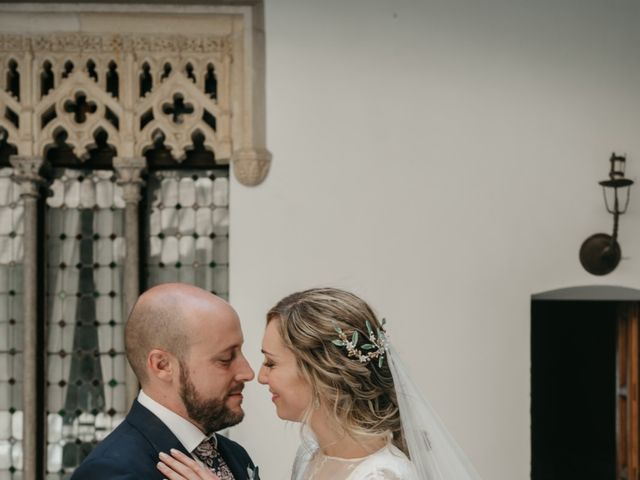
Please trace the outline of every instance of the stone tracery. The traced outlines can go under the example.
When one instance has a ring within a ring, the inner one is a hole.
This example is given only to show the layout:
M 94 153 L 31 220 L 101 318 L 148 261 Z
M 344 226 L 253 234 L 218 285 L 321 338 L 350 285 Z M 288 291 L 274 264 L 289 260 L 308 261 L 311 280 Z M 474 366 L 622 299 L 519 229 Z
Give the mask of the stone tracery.
M 0 81 L 4 81 L 0 93 L 0 126 L 6 133 L 6 142 L 16 147 L 19 154 L 42 155 L 56 142 L 56 138 L 62 131 L 67 135 L 66 141 L 81 160 L 86 158 L 98 132 L 106 132 L 109 142 L 121 156 L 143 156 L 161 134 L 165 145 L 178 161 L 184 160 L 187 150 L 194 148 L 194 137 L 198 137 L 202 145 L 225 164 L 232 156 L 230 97 L 230 67 L 232 59 L 231 37 L 168 35 L 106 35 L 71 33 L 46 35 L 0 34 Z

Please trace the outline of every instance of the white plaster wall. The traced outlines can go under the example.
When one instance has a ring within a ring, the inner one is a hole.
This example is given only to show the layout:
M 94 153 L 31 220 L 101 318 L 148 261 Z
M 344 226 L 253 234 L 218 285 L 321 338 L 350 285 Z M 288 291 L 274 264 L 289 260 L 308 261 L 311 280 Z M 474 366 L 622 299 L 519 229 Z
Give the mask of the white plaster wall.
M 266 0 L 268 145 L 275 158 L 266 182 L 255 189 L 232 185 L 232 300 L 244 321 L 247 354 L 256 367 L 265 311 L 284 294 L 311 286 L 335 285 L 357 291 L 389 320 L 389 330 L 420 384 L 485 480 L 525 480 L 530 472 L 529 367 L 530 295 L 565 286 L 606 284 L 640 288 L 640 187 L 634 187 L 628 213 L 621 219 L 620 240 L 625 258 L 615 272 L 601 279 L 587 274 L 578 263 L 578 248 L 589 234 L 611 231 L 612 219 L 605 211 L 598 181 L 606 177 L 610 152 L 628 153 L 628 177 L 640 175 L 640 4 L 632 1 L 389 0 Z M 254 384 L 246 393 L 247 419 L 233 432 L 261 466 L 265 480 L 287 478 L 298 429 L 277 419 L 265 388 Z

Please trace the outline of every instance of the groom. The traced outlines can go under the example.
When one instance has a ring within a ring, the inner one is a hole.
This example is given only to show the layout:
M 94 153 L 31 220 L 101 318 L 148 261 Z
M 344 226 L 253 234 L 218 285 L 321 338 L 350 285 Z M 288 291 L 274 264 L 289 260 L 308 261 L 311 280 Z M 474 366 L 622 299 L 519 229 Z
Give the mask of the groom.
M 247 452 L 238 444 L 213 432 L 238 424 L 245 415 L 241 406 L 244 383 L 253 379 L 254 373 L 241 351 L 243 336 L 237 314 L 228 303 L 204 290 L 186 284 L 163 284 L 150 289 L 139 298 L 130 315 L 126 326 L 125 339 L 127 358 L 141 385 L 141 390 L 125 420 L 99 444 L 73 474 L 72 480 L 106 480 L 161 479 L 165 477 L 156 467 L 160 452 L 169 453 L 172 448 L 181 451 L 212 470 L 223 480 L 258 480 L 257 470 Z

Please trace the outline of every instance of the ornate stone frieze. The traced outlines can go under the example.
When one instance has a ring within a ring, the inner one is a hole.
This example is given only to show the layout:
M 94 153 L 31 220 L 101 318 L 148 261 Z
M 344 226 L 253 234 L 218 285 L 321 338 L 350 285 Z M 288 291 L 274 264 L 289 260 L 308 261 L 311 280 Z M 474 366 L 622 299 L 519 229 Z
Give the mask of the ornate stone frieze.
M 21 154 L 45 156 L 48 149 L 66 143 L 81 161 L 89 157 L 92 149 L 106 143 L 121 157 L 143 157 L 150 148 L 165 147 L 178 162 L 185 160 L 188 150 L 203 148 L 213 153 L 217 163 L 237 162 L 234 170 L 239 181 L 246 185 L 256 185 L 265 177 L 270 163 L 270 154 L 264 147 L 264 129 L 256 120 L 250 91 L 243 86 L 253 81 L 256 72 L 237 68 L 243 64 L 243 37 L 237 34 L 219 35 L 105 34 L 72 32 L 44 34 L 0 34 L 0 137 Z
M 158 52 L 173 54 L 196 53 L 231 55 L 232 47 L 231 39 L 227 36 L 141 35 L 111 34 L 62 33 L 37 35 L 0 34 L 0 52 L 13 52 L 30 51 L 36 53 L 46 53 L 50 52 L 59 53 L 106 53 L 123 52 L 127 53 Z

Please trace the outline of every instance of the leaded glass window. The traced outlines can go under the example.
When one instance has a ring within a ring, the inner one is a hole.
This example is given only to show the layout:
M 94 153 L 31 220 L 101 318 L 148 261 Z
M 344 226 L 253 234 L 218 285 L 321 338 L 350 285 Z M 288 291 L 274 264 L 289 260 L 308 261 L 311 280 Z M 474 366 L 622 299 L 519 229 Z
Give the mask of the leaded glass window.
M 182 282 L 197 285 L 224 298 L 228 298 L 229 184 L 227 169 L 211 170 L 164 170 L 152 172 L 147 179 L 147 250 L 146 287 L 168 282 Z
M 22 350 L 23 346 L 22 327 L 22 259 L 23 211 L 19 188 L 11 179 L 12 169 L 3 167 L 0 171 L 0 480 L 18 479 L 22 468 Z
M 123 263 L 125 259 L 123 200 L 121 190 L 112 171 L 94 170 L 55 169 L 51 188 L 53 195 L 47 199 L 47 217 L 45 235 L 48 251 L 46 267 L 47 281 L 46 293 L 48 338 L 47 357 L 47 479 L 63 479 L 78 465 L 96 444 L 122 420 L 127 410 L 124 380 L 126 364 L 123 341 L 122 286 Z

